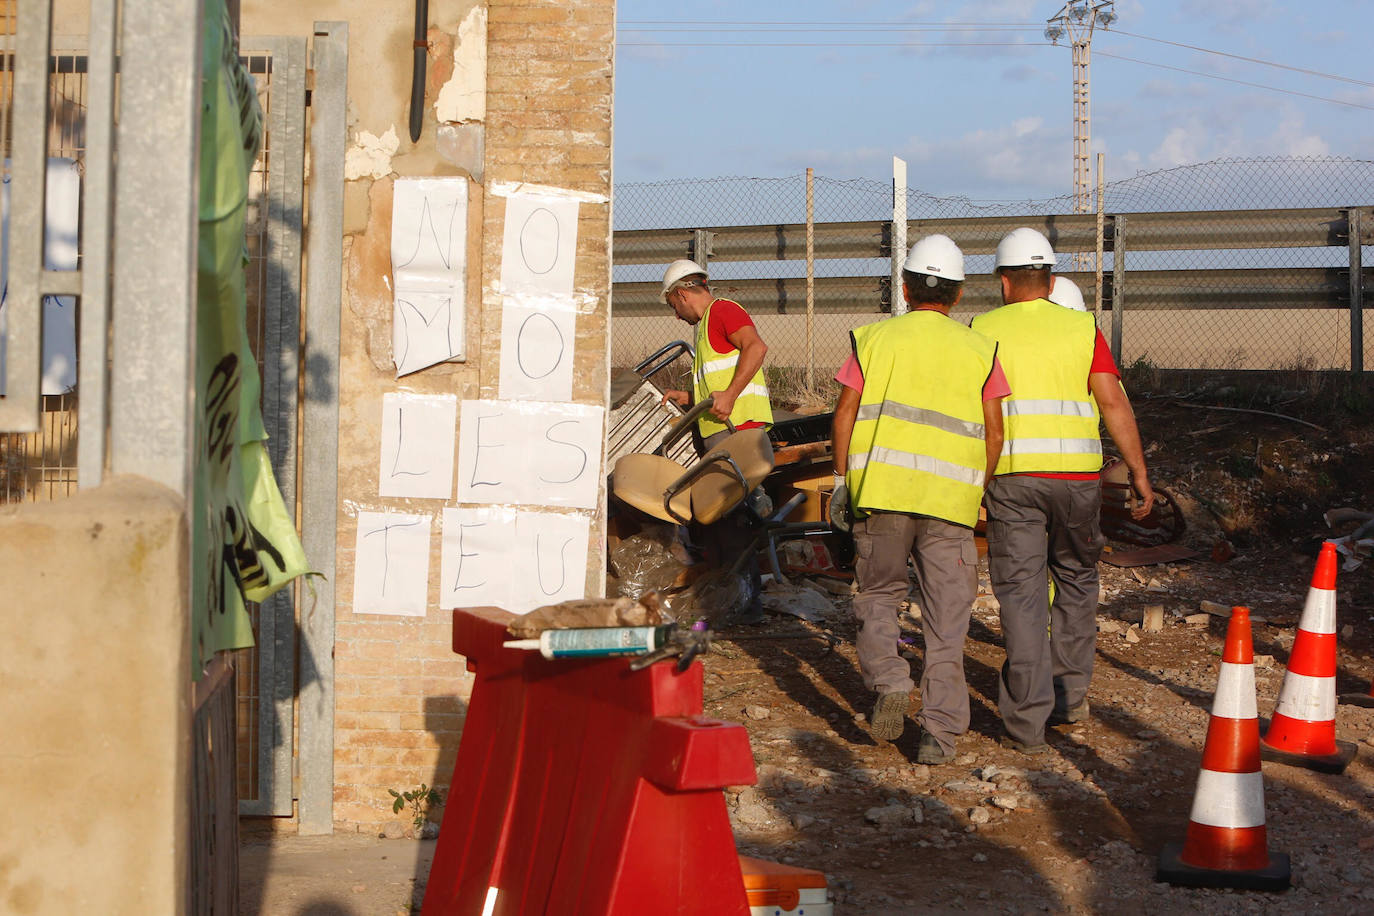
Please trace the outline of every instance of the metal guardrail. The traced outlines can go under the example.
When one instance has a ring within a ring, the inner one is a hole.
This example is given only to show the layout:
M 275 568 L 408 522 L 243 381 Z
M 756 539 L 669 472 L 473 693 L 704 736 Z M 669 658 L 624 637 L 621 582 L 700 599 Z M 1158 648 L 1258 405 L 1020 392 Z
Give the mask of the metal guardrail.
M 1349 307 L 1349 270 L 1342 268 L 1248 268 L 1242 269 L 1130 270 L 1130 309 L 1343 309 Z M 890 279 L 886 276 L 861 277 L 817 277 L 814 281 L 814 306 L 817 314 L 887 313 L 890 300 Z M 806 302 L 806 278 L 713 280 L 711 289 L 719 295 L 749 302 L 751 314 L 804 314 Z M 665 309 L 660 297 L 661 284 L 655 282 L 615 283 L 614 312 L 617 317 L 662 317 Z M 1001 305 L 994 276 L 990 274 L 969 274 L 958 311 L 985 311 Z M 1092 272 L 1063 272 L 1065 276 L 1077 283 L 1090 303 L 1095 295 Z M 1110 272 L 1104 278 L 1104 311 L 1111 311 L 1114 286 Z M 1374 286 L 1374 269 L 1363 268 L 1364 286 Z M 1131 224 L 1133 243 L 1137 224 Z
M 1113 251 L 1113 222 L 1118 215 L 1130 221 L 1132 250 L 1183 250 L 1345 247 L 1348 235 L 1348 220 L 1344 209 L 1314 208 L 1310 209 L 1214 211 L 1108 214 L 1106 224 L 1104 250 Z M 907 239 L 938 233 L 954 238 L 966 255 L 992 254 L 1004 234 L 1022 225 L 1044 232 L 1058 252 L 1093 251 L 1097 235 L 1096 214 L 1077 214 L 908 220 Z M 806 224 L 709 227 L 711 261 L 804 260 L 806 249 Z M 816 223 L 814 229 L 815 259 L 890 257 L 891 223 L 886 221 Z M 693 257 L 699 228 L 616 231 L 613 236 L 613 255 L 615 264 L 665 264 L 677 258 Z M 1365 244 L 1374 243 L 1374 231 L 1365 229 Z M 1369 224 L 1372 209 L 1364 206 L 1365 226 Z
M 1361 246 L 1374 244 L 1374 208 L 1364 207 L 1120 213 L 1092 214 L 917 219 L 905 222 L 906 240 L 936 233 L 949 235 L 967 255 L 990 255 L 1007 232 L 1021 225 L 1039 229 L 1064 257 L 1060 263 L 1086 296 L 1110 315 L 1113 353 L 1122 357 L 1122 314 L 1127 311 L 1343 309 L 1350 311 L 1350 367 L 1355 373 L 1363 370 L 1363 291 L 1372 279 L 1361 260 Z M 779 273 L 778 267 L 762 268 L 766 262 L 793 262 L 784 272 L 797 275 L 731 279 L 713 276 L 713 291 L 748 302 L 754 315 L 805 315 L 808 311 L 808 279 L 816 261 L 893 260 L 893 221 L 879 221 L 814 223 L 805 223 L 618 231 L 613 236 L 614 266 L 663 264 L 690 256 L 701 262 L 755 262 L 761 273 Z M 809 305 L 811 314 L 862 315 L 892 312 L 892 277 L 876 270 L 869 276 L 816 276 Z M 664 316 L 658 282 L 616 282 L 613 287 L 614 317 L 647 318 Z M 1000 305 L 997 282 L 988 274 L 970 274 L 959 312 L 983 311 Z M 1298 257 L 1298 249 L 1348 249 L 1350 266 L 1313 266 L 1313 256 Z M 1112 268 L 1101 276 L 1101 298 L 1096 274 L 1082 269 L 1093 261 L 1073 255 L 1095 251 L 1111 253 Z M 1194 252 L 1235 252 L 1208 256 L 1199 268 L 1156 269 L 1160 263 L 1188 263 Z M 1244 253 L 1270 251 L 1266 266 L 1242 266 Z M 1184 251 L 1181 261 L 1138 255 Z M 1292 266 L 1269 266 L 1284 259 L 1282 251 L 1289 251 Z M 1147 264 L 1151 269 L 1126 269 L 1128 257 L 1132 264 Z M 1234 268 L 1212 266 L 1235 262 Z

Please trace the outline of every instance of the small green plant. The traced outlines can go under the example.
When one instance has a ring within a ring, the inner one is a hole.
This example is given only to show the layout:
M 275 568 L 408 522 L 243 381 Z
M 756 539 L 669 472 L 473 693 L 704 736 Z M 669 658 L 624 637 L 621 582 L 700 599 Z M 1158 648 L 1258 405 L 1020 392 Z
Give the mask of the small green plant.
M 410 807 L 413 827 L 418 832 L 422 830 L 427 820 L 430 809 L 443 805 L 442 795 L 439 790 L 422 783 L 416 789 L 400 792 L 393 789 L 387 790 L 394 799 L 393 812 L 399 814 L 408 806 Z

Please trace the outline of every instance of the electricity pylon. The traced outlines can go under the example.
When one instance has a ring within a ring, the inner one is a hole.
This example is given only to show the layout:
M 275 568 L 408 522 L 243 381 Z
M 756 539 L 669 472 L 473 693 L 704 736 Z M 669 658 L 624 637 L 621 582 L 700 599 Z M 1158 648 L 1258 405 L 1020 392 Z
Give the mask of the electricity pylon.
M 1114 10 L 1114 0 L 1100 0 L 1094 3 L 1083 0 L 1072 0 L 1063 5 L 1058 13 L 1047 21 L 1044 36 L 1057 45 L 1059 39 L 1067 36 L 1072 45 L 1073 75 L 1073 192 L 1075 213 L 1090 212 L 1089 165 L 1091 128 L 1090 111 L 1090 59 L 1091 41 L 1095 27 L 1100 25 L 1105 29 L 1118 18 Z

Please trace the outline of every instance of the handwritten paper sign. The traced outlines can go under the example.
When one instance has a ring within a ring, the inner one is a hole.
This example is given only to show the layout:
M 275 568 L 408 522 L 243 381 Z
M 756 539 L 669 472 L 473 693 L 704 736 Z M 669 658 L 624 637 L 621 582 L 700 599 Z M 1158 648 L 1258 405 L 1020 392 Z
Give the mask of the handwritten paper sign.
M 572 396 L 574 343 L 576 311 L 572 301 L 540 300 L 535 304 L 508 297 L 503 300 L 499 396 L 504 399 L 555 401 L 570 401 Z
M 512 193 L 506 200 L 500 285 L 503 293 L 509 295 L 525 293 L 552 296 L 570 296 L 573 290 L 579 202 L 575 199 Z
M 395 182 L 392 223 L 391 253 L 394 285 L 393 356 L 399 377 L 449 359 L 464 359 L 467 202 L 467 180 L 463 178 L 399 179 Z
M 458 397 L 451 395 L 421 395 L 405 393 L 388 393 L 383 396 L 382 442 L 379 472 L 379 496 L 449 499 L 453 492 L 453 469 Z
M 522 614 L 546 604 L 584 597 L 586 560 L 591 520 L 585 516 L 535 512 L 505 508 L 452 508 L 444 510 L 441 556 L 440 608 L 446 609 L 492 605 Z
M 353 603 L 353 612 L 404 616 L 425 616 L 426 610 L 429 555 L 430 516 L 391 513 L 359 512 L 355 547 L 355 577 Z
M 462 402 L 458 456 L 458 501 L 463 503 L 537 505 L 593 509 L 597 506 L 605 409 L 594 405 L 495 400 L 466 400 Z

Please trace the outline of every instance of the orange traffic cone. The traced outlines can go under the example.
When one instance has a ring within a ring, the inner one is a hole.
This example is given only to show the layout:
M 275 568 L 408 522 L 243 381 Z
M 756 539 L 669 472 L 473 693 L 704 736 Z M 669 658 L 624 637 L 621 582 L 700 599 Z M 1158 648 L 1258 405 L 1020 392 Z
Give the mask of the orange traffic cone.
M 1168 843 L 1159 855 L 1156 880 L 1182 886 L 1282 891 L 1290 885 L 1290 860 L 1287 854 L 1270 853 L 1267 848 L 1250 618 L 1248 608 L 1236 607 L 1232 612 L 1188 828 L 1183 843 Z
M 1341 773 L 1356 755 L 1357 747 L 1353 742 L 1336 740 L 1335 732 L 1336 690 L 1336 611 L 1335 592 L 1337 561 L 1335 545 L 1328 541 L 1322 545 L 1273 717 L 1260 745 L 1263 759 L 1330 773 Z

